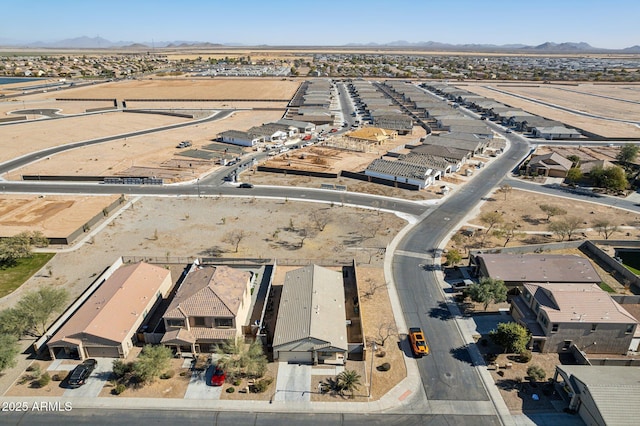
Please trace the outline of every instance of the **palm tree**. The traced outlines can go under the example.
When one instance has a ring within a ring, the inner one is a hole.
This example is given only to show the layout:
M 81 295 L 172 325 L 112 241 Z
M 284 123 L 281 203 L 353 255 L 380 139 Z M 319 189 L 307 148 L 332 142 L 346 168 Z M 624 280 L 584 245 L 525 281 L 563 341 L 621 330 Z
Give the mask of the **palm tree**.
M 222 356 L 218 362 L 230 378 L 243 377 L 259 378 L 263 376 L 266 370 L 267 360 L 260 342 L 256 340 L 247 345 L 242 338 L 237 338 L 228 340 L 218 347 L 216 352 Z
M 361 377 L 355 370 L 345 370 L 337 375 L 337 381 L 339 388 L 341 396 L 345 390 L 351 393 L 351 398 L 355 397 L 354 396 L 354 391 L 358 389 L 358 388 L 361 383 L 360 381 Z

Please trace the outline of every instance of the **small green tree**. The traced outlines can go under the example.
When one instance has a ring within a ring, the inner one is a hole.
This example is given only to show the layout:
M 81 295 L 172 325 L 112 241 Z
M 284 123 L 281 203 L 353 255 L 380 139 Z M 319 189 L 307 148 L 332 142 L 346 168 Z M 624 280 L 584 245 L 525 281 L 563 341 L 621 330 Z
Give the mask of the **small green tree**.
M 577 167 L 572 167 L 567 173 L 567 180 L 571 183 L 576 183 L 582 179 L 583 175 L 582 171 Z
M 577 168 L 581 160 L 579 156 L 574 154 L 567 156 L 566 158 L 572 162 L 572 166 L 573 168 Z
M 471 285 L 467 290 L 469 297 L 475 302 L 483 304 L 485 312 L 490 302 L 499 303 L 507 300 L 507 288 L 502 280 L 495 279 L 488 277 L 486 277 L 481 279 L 480 283 Z
M 38 335 L 42 335 L 46 330 L 46 326 L 49 320 L 54 313 L 59 312 L 65 307 L 68 299 L 68 293 L 64 288 L 42 287 L 39 289 L 25 294 L 18 302 L 16 308 L 18 312 L 22 317 L 28 330 L 33 332 Z
M 151 383 L 169 368 L 172 356 L 172 352 L 168 347 L 160 345 L 145 345 L 140 355 L 133 365 L 133 371 L 135 375 L 141 383 Z
M 543 381 L 546 377 L 546 373 L 544 369 L 540 366 L 536 365 L 531 365 L 533 366 L 528 367 L 527 372 L 528 378 L 529 376 L 530 381 L 534 382 L 539 382 Z
M 18 339 L 28 332 L 29 327 L 22 314 L 17 308 L 8 308 L 0 312 L 0 333 L 4 335 L 10 335 Z
M 449 265 L 455 265 L 461 262 L 462 258 L 461 254 L 458 250 L 454 249 L 450 249 L 445 255 L 446 259 L 446 263 Z
M 490 338 L 497 344 L 504 348 L 505 352 L 516 353 L 520 353 L 525 350 L 530 338 L 528 331 L 525 327 L 515 322 L 510 322 L 506 323 L 499 323 L 497 329 L 490 332 Z
M 479 219 L 481 223 L 487 227 L 482 239 L 482 243 L 484 243 L 486 236 L 490 234 L 493 227 L 497 225 L 502 223 L 504 219 L 503 219 L 502 215 L 498 212 L 494 211 L 495 212 L 487 212 L 482 214 Z
M 542 204 L 538 207 L 547 215 L 546 222 L 550 221 L 550 218 L 555 216 L 568 214 L 567 213 L 567 211 L 557 206 L 549 205 L 546 204 Z
M 621 167 L 615 166 L 605 168 L 599 167 L 594 167 L 590 172 L 590 176 L 595 186 L 612 190 L 625 190 L 629 185 L 624 171 Z
M 216 352 L 222 356 L 218 362 L 226 371 L 229 378 L 232 379 L 243 377 L 247 377 L 258 378 L 263 376 L 266 370 L 267 362 L 267 358 L 264 353 L 261 344 L 257 339 L 247 345 L 242 338 L 228 340 L 218 347 Z
M 46 247 L 48 244 L 48 239 L 39 231 L 25 231 L 11 237 L 0 239 L 0 264 L 9 265 L 13 265 L 18 259 L 31 257 L 33 246 L 40 247 Z
M 507 222 L 509 223 L 502 224 L 499 228 L 494 231 L 494 236 L 505 240 L 503 247 L 504 247 L 514 238 L 522 234 L 517 232 L 518 224 L 514 222 Z
M 16 357 L 19 352 L 18 340 L 15 336 L 6 334 L 0 334 L 0 371 L 4 371 L 5 369 L 10 368 L 16 365 Z
M 338 386 L 341 394 L 346 391 L 350 393 L 352 398 L 353 398 L 355 390 L 357 390 L 361 382 L 360 383 L 361 376 L 354 370 L 345 370 L 340 373 L 336 376 Z
M 616 157 L 617 160 L 622 163 L 629 163 L 634 162 L 640 150 L 640 146 L 633 144 L 629 143 L 624 145 L 620 149 L 620 151 Z

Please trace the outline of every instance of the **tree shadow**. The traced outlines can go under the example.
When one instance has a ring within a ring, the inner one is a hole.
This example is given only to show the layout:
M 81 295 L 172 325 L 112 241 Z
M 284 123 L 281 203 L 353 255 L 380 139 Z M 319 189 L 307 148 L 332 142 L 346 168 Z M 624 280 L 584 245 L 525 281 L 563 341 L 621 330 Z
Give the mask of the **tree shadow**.
M 224 253 L 224 250 L 218 246 L 213 246 L 211 247 L 206 249 L 200 252 L 199 251 L 199 255 L 210 257 L 221 257 L 222 253 Z
M 440 302 L 438 306 L 433 308 L 429 311 L 429 316 L 433 318 L 439 319 L 444 321 L 449 320 L 452 318 L 451 314 L 446 303 L 444 302 Z
M 522 216 L 522 220 L 527 223 L 535 226 L 543 223 L 547 223 L 547 221 L 543 219 L 537 218 L 532 217 L 532 216 L 527 214 Z
M 354 232 L 349 232 L 347 236 L 343 235 L 342 235 L 338 237 L 342 239 L 342 241 L 345 246 L 357 246 L 361 245 L 363 241 L 364 241 L 369 238 L 358 234 Z
M 468 345 L 464 345 L 459 347 L 450 349 L 450 353 L 456 360 L 464 362 L 473 365 L 473 361 L 472 360 L 468 349 Z

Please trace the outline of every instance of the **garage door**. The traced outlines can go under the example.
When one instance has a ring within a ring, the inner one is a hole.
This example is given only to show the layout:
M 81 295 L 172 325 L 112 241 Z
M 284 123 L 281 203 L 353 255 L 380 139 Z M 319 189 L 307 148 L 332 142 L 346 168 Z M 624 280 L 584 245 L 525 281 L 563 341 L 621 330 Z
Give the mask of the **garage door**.
M 119 355 L 118 347 L 85 347 L 87 357 L 92 358 L 98 357 L 115 358 L 120 358 L 120 353 Z
M 297 363 L 301 363 L 308 364 L 313 362 L 312 353 L 310 352 L 305 352 L 284 351 L 279 353 L 278 361 L 280 362 Z

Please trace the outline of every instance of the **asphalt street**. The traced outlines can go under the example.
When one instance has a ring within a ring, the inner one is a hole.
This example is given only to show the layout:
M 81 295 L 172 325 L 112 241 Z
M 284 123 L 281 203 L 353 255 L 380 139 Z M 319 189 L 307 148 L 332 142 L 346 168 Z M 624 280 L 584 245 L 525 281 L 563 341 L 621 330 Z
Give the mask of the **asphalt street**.
M 489 399 L 483 384 L 472 362 L 456 324 L 452 319 L 435 273 L 439 266 L 433 264 L 433 259 L 439 257 L 437 249 L 441 242 L 493 187 L 498 184 L 529 151 L 528 145 L 517 137 L 509 137 L 512 147 L 502 155 L 501 159 L 490 164 L 477 176 L 440 204 L 437 209 L 432 210 L 398 245 L 399 254 L 393 257 L 393 274 L 408 327 L 420 326 L 425 332 L 428 341 L 432 342 L 430 355 L 417 361 L 428 399 L 484 401 Z

